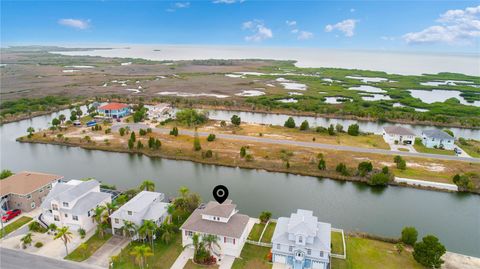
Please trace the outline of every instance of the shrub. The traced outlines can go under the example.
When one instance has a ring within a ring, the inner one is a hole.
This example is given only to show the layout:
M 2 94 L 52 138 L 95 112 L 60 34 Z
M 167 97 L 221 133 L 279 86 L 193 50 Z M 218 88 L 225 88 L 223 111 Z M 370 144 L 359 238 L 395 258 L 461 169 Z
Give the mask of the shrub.
M 353 124 L 349 126 L 348 129 L 347 133 L 352 136 L 358 136 L 360 132 L 359 129 L 359 125 L 357 124 Z
M 152 133 L 152 128 L 147 128 L 146 132 L 148 133 Z
M 331 136 L 335 135 L 335 130 L 333 124 L 331 124 L 328 128 L 327 130 L 329 135 L 331 135 Z
M 246 147 L 242 146 L 240 150 L 240 157 L 243 158 L 246 156 Z
M 137 149 L 143 149 L 144 147 L 144 146 L 140 140 L 138 140 L 137 143 Z
M 147 131 L 143 129 L 139 129 L 139 135 L 141 136 L 145 136 L 147 133 Z
M 324 159 L 322 157 L 319 161 L 318 165 L 318 169 L 321 170 L 326 170 L 326 164 Z
M 82 239 L 85 237 L 86 233 L 86 232 L 83 228 L 79 228 L 78 231 L 78 232 Z
M 339 163 L 336 167 L 336 171 L 340 173 L 341 175 L 348 176 L 349 174 L 348 170 L 345 164 L 343 163 Z
M 176 117 L 177 121 L 181 123 L 189 126 L 202 124 L 208 121 L 208 116 L 204 113 L 200 113 L 193 109 L 184 109 L 182 110 L 181 110 L 176 113 Z
M 444 129 L 443 131 L 453 137 L 454 137 L 454 135 L 453 131 L 452 131 L 448 129 Z
M 373 170 L 373 166 L 371 162 L 362 162 L 358 164 L 358 169 L 360 176 L 365 176 L 367 173 L 372 171 Z
M 239 116 L 235 115 L 234 114 L 231 118 L 231 123 L 236 126 L 239 126 L 241 123 L 241 118 Z
M 130 139 L 129 141 L 128 139 L 128 147 L 130 150 L 133 149 L 134 145 L 134 141 Z
M 194 146 L 194 150 L 197 151 L 201 150 L 201 146 L 199 136 L 198 138 L 198 134 L 195 134 L 195 136 L 193 142 Z
M 338 133 L 342 133 L 343 131 L 343 126 L 340 124 L 336 124 L 335 128 Z
M 42 233 L 46 232 L 46 229 L 41 226 L 37 221 L 35 221 L 31 222 L 28 226 L 30 231 L 34 232 L 38 232 Z
M 178 136 L 178 128 L 177 127 L 173 127 L 171 131 L 170 130 L 170 135 L 177 136 Z
M 149 137 L 148 141 L 148 145 L 149 149 L 153 149 L 155 145 L 155 139 L 153 137 Z
M 155 142 L 155 146 L 153 147 L 157 150 L 160 149 L 161 145 L 161 141 L 158 139 L 156 139 Z
M 417 230 L 413 227 L 405 227 L 402 229 L 401 236 L 401 240 L 404 244 L 413 246 L 416 242 L 417 240 L 418 234 Z
M 39 248 L 43 247 L 43 243 L 41 242 L 36 242 L 34 246 L 37 248 Z
M 12 174 L 13 176 L 13 172 L 11 172 L 11 171 L 7 169 L 3 169 L 0 173 L 0 179 L 4 179 L 11 176 Z
M 213 155 L 213 154 L 212 150 L 207 150 L 205 153 L 205 157 L 207 158 L 211 158 Z
M 307 120 L 305 120 L 301 123 L 300 128 L 300 130 L 305 131 L 303 130 L 308 130 L 309 128 L 309 124 Z
M 397 155 L 394 158 L 394 162 L 396 163 L 396 167 L 401 170 L 405 170 L 406 168 L 406 162 L 401 156 Z
M 259 217 L 259 218 L 262 223 L 267 223 L 270 219 L 272 215 L 272 213 L 268 211 L 262 211 Z
M 106 130 L 105 128 L 105 134 L 110 134 L 111 132 L 111 128 L 107 128 Z
M 296 125 L 294 119 L 291 117 L 290 116 L 284 124 L 284 127 L 291 128 L 295 128 Z
M 465 173 L 467 174 L 459 175 L 461 174 L 456 174 L 453 178 L 453 183 L 457 185 L 459 190 L 462 191 L 466 191 L 473 190 L 475 187 L 473 182 L 470 178 L 474 177 L 479 176 L 473 173 Z
M 387 174 L 389 174 L 389 167 L 388 166 L 384 166 L 382 169 L 382 173 Z
M 222 127 L 226 127 L 227 125 L 225 120 L 223 120 L 220 122 L 220 126 Z
M 446 248 L 439 242 L 438 238 L 432 235 L 428 235 L 423 238 L 421 242 L 416 243 L 414 246 L 413 256 L 416 261 L 424 266 L 428 268 L 440 268 L 444 262 L 440 258 L 446 253 Z
M 370 177 L 370 178 L 368 182 L 369 185 L 376 186 L 382 186 L 387 185 L 390 179 L 390 178 L 389 174 L 381 173 L 377 173 Z
M 207 138 L 207 141 L 211 142 L 215 140 L 216 139 L 216 135 L 214 134 L 209 134 Z
M 245 155 L 246 162 L 247 161 L 253 161 L 254 160 L 253 155 L 249 154 Z
M 136 136 L 134 131 L 133 130 L 130 136 L 130 141 L 131 139 L 134 143 L 136 140 Z

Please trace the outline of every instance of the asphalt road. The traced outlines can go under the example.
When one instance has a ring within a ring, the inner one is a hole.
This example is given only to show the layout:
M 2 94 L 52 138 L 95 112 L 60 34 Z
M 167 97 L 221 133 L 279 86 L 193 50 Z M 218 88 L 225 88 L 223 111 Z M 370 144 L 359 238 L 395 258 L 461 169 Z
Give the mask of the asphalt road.
M 480 159 L 447 155 L 432 154 L 415 152 L 410 152 L 394 151 L 382 149 L 365 148 L 330 144 L 325 144 L 313 142 L 309 142 L 280 139 L 275 139 L 260 137 L 240 135 L 215 133 L 216 137 L 219 138 L 264 143 L 286 145 L 294 145 L 296 146 L 343 151 L 380 154 L 389 155 L 395 155 L 426 158 L 442 160 L 463 161 L 463 162 L 480 163 Z M 112 131 L 116 131 L 123 126 L 129 126 L 131 130 L 137 131 L 141 128 L 146 129 L 149 127 L 145 124 L 135 123 L 133 124 L 117 124 L 112 127 Z M 161 128 L 153 128 L 153 131 L 164 134 L 168 134 L 171 129 Z M 189 130 L 179 130 L 179 134 L 184 134 L 193 136 L 196 132 Z M 197 132 L 199 136 L 206 137 L 211 133 L 203 132 Z
M 27 268 L 50 269 L 100 269 L 100 267 L 89 265 L 63 260 L 59 260 L 37 255 L 26 253 L 22 251 L 18 251 L 4 248 L 0 248 L 0 268 L 5 269 L 23 269 Z

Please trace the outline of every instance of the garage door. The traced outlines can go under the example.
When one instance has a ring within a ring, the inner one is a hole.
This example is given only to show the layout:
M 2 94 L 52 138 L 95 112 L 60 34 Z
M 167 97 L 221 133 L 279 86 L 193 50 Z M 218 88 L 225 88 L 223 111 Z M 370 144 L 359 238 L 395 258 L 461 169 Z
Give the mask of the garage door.
M 285 264 L 286 262 L 286 256 L 282 255 L 275 254 L 274 258 L 274 262 L 279 263 Z

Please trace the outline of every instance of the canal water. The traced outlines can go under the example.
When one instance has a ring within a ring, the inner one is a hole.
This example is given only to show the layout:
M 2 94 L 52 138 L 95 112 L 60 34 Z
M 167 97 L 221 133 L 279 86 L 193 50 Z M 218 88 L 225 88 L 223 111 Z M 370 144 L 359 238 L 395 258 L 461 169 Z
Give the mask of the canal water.
M 15 138 L 26 133 L 26 129 L 31 126 L 37 129 L 47 127 L 52 118 L 62 113 L 69 115 L 68 111 L 7 124 L 0 126 L 1 142 L 1 152 L 0 159 L 1 169 L 10 169 L 14 171 L 28 170 L 59 174 L 69 179 L 92 177 L 109 184 L 115 184 L 120 190 L 135 187 L 144 179 L 150 179 L 155 182 L 157 191 L 165 192 L 167 196 L 174 196 L 179 186 L 187 186 L 191 191 L 199 193 L 205 201 L 212 199 L 211 190 L 217 184 L 226 185 L 230 191 L 230 196 L 238 206 L 240 212 L 257 217 L 261 211 L 266 210 L 273 212 L 274 217 L 288 216 L 298 208 L 313 210 L 321 221 L 330 222 L 333 226 L 351 231 L 362 231 L 384 236 L 398 237 L 403 226 L 414 226 L 419 230 L 420 236 L 427 234 L 437 235 L 450 251 L 480 257 L 480 196 L 474 195 L 429 191 L 398 187 L 391 187 L 380 189 L 372 188 L 365 185 L 321 178 L 274 173 L 264 171 L 206 165 L 185 161 L 176 161 L 130 154 L 96 151 L 52 145 L 30 144 L 15 142 Z M 239 113 L 243 120 L 248 118 Z

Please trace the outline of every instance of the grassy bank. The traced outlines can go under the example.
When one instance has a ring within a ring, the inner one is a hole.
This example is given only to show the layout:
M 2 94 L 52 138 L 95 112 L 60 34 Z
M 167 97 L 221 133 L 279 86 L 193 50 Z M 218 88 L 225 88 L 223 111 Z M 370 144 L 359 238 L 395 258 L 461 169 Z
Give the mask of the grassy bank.
M 107 232 L 102 239 L 97 232 L 95 234 L 91 237 L 84 243 L 86 247 L 87 248 L 83 248 L 81 244 L 77 249 L 76 249 L 70 253 L 65 258 L 65 259 L 79 262 L 83 261 L 87 259 L 93 254 L 106 242 L 113 236 Z
M 8 224 L 10 225 L 5 226 L 2 232 L 0 232 L 0 238 L 1 238 L 7 235 L 16 230 L 24 225 L 28 223 L 32 220 L 32 218 L 24 216 L 22 216 L 16 220 L 12 223 Z

